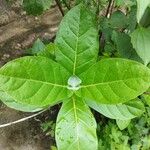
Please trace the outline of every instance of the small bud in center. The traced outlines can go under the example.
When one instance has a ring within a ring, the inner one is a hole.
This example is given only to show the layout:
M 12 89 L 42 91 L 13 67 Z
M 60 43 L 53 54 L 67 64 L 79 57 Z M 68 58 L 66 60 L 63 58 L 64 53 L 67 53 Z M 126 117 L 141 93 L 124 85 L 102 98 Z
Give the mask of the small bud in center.
M 80 89 L 80 84 L 82 83 L 81 79 L 74 75 L 72 75 L 68 80 L 68 87 L 66 87 L 70 90 L 76 91 Z

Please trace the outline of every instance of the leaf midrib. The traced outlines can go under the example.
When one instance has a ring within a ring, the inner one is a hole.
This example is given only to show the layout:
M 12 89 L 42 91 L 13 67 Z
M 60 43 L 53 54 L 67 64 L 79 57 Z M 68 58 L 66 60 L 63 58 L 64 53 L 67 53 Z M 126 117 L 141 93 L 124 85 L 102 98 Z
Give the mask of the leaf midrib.
M 74 97 L 72 97 L 73 103 L 73 109 L 75 120 L 76 127 L 76 131 L 77 139 L 76 138 L 78 150 L 80 150 L 79 145 L 79 136 L 78 123 L 77 110 Z
M 119 82 L 124 82 L 130 80 L 139 79 L 143 80 L 143 79 L 139 77 L 137 78 L 131 78 L 123 80 L 117 80 L 113 81 L 105 82 L 98 83 L 85 85 L 81 85 L 81 88 L 91 87 L 101 85 L 105 84 L 103 85 L 108 84 Z
M 62 85 L 58 84 L 45 81 L 36 80 L 28 78 L 24 78 L 16 77 L 5 75 L 0 74 L 0 76 L 2 76 L 10 78 L 14 78 L 20 80 L 25 80 L 33 82 L 39 82 L 37 83 L 47 84 L 53 86 L 62 87 L 63 88 L 67 88 L 67 85 Z
M 79 36 L 80 26 L 80 18 L 81 12 L 79 12 L 79 18 L 78 29 L 77 36 L 76 34 L 77 39 L 75 49 L 75 55 L 73 67 L 73 75 L 77 74 L 76 73 L 76 69 L 77 59 L 77 53 L 79 40 Z M 80 11 L 81 11 L 81 10 L 80 9 Z

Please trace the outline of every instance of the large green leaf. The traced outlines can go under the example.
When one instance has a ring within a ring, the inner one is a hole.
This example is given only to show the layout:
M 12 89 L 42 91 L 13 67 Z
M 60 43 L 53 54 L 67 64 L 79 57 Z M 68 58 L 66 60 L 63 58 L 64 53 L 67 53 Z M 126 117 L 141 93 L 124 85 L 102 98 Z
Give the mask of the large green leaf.
M 69 92 L 67 89 L 67 81 L 70 75 L 69 74 L 64 68 L 55 62 L 45 57 L 35 57 L 31 56 L 29 57 L 25 57 L 18 59 L 15 60 L 8 63 L 0 69 L 0 89 L 6 93 L 10 97 L 17 102 L 30 104 L 33 105 L 38 106 L 42 106 L 53 105 L 57 103 L 68 96 Z
M 90 110 L 83 100 L 81 98 L 75 97 L 73 97 L 68 100 L 65 101 L 60 111 L 57 119 L 56 130 L 56 140 L 58 148 L 58 150 L 97 150 L 98 142 L 97 144 L 96 127 L 96 123 L 94 118 Z
M 44 108 L 40 108 L 32 105 L 20 103 L 15 101 L 5 93 L 1 91 L 0 92 L 0 99 L 4 104 L 13 109 L 25 112 L 36 112 L 41 110 Z
M 131 41 L 138 55 L 141 57 L 145 64 L 146 66 L 150 61 L 150 29 L 142 28 L 143 27 L 136 29 L 131 35 Z
M 130 100 L 135 98 L 142 93 L 147 90 L 150 85 L 150 69 L 139 63 L 134 61 L 118 58 L 112 58 L 108 59 L 103 59 L 93 66 L 79 77 L 82 81 L 82 84 L 80 90 L 79 90 L 75 93 L 87 99 L 91 99 L 101 103 L 109 104 L 113 104 L 122 103 Z
M 58 31 L 55 42 L 58 48 L 56 52 L 56 60 L 66 68 L 70 73 L 74 75 L 78 75 L 85 71 L 86 70 L 97 60 L 98 48 L 98 30 L 96 25 L 95 16 L 88 10 L 82 5 L 80 4 L 69 11 L 65 17 L 63 19 L 60 25 L 59 31 Z
M 150 0 L 137 0 L 137 19 L 138 23 L 139 23 L 141 19 L 145 12 L 145 11 L 150 4 Z
M 144 106 L 142 102 L 137 100 L 133 100 L 126 103 L 122 104 L 113 105 L 103 104 L 90 100 L 86 100 L 86 101 L 89 106 L 105 116 L 112 119 L 127 120 L 132 119 L 138 116 L 139 116 L 145 111 Z

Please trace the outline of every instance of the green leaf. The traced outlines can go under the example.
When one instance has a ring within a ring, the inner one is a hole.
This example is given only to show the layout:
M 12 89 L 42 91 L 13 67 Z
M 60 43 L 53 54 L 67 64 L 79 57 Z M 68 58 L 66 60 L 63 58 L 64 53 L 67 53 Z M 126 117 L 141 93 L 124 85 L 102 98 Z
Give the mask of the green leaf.
M 150 29 L 142 28 L 143 27 L 136 29 L 131 35 L 131 41 L 137 53 L 142 59 L 143 60 L 145 65 L 147 65 L 150 61 L 150 41 L 149 43 L 150 39 Z
M 143 95 L 146 102 L 150 107 L 150 91 L 149 94 L 145 94 Z
M 149 27 L 150 25 L 150 18 L 149 20 L 150 14 L 150 7 L 148 7 L 145 12 L 141 20 L 140 21 L 140 25 L 143 27 Z
M 10 96 L 4 93 L 5 92 L 0 92 L 0 98 L 4 104 L 13 109 L 25 112 L 36 112 L 41 110 L 44 108 L 40 108 L 32 105 L 20 103 L 15 101 L 10 97 L 8 97 Z
M 80 90 L 79 90 L 75 93 L 86 99 L 91 99 L 101 103 L 108 104 L 112 104 L 123 103 L 130 100 L 135 98 L 140 95 L 145 91 L 147 90 L 150 85 L 150 69 L 139 63 L 134 61 L 118 58 L 115 58 L 111 59 L 103 59 L 87 70 L 87 72 L 83 73 L 80 77 L 81 81 L 82 79 L 82 84 Z
M 87 104 L 92 108 L 105 116 L 112 119 L 127 120 L 132 119 L 139 116 L 145 111 L 144 106 L 142 102 L 137 100 L 133 100 L 126 103 L 122 104 L 113 105 L 103 104 L 90 100 L 86 100 Z
M 150 0 L 137 0 L 137 19 L 138 23 L 139 23 L 141 19 L 145 12 L 145 11 L 150 4 Z
M 121 8 L 125 8 L 126 6 L 129 10 L 131 6 L 135 5 L 135 0 L 116 0 L 114 1 L 116 5 L 117 6 Z
M 123 129 L 127 128 L 130 123 L 131 120 L 116 120 L 117 126 L 118 126 L 120 130 L 125 130 Z
M 113 28 L 117 29 L 120 28 L 118 29 L 122 28 L 126 28 L 127 26 L 127 18 L 125 14 L 119 10 L 117 11 L 116 11 L 113 13 L 108 21 L 110 27 Z
M 96 133 L 96 122 L 90 110 L 83 100 L 80 98 L 75 96 L 65 101 L 60 111 L 57 119 L 56 128 L 56 139 L 57 145 L 59 150 L 97 150 L 98 145 Z
M 55 55 L 56 45 L 53 43 L 48 43 L 50 44 L 46 45 L 44 49 L 38 53 L 37 52 L 37 56 L 41 56 L 49 58 L 54 60 L 55 59 Z
M 128 19 L 128 28 L 127 29 L 131 32 L 133 32 L 135 29 L 137 24 L 137 20 L 136 16 L 137 8 L 136 6 L 132 6 L 130 11 L 127 15 Z
M 50 43 L 46 45 L 39 39 L 37 39 L 34 43 L 32 47 L 33 48 L 31 48 L 28 50 L 26 51 L 31 55 L 33 55 L 46 57 L 54 60 L 55 59 L 55 55 L 56 45 L 54 43 Z
M 138 56 L 135 50 L 132 45 L 130 36 L 124 33 L 117 32 L 113 31 L 112 35 L 112 39 L 114 42 L 117 48 L 119 54 L 122 58 L 126 58 L 134 60 L 141 62 L 142 62 L 141 58 Z
M 15 60 L 8 63 L 0 69 L 0 89 L 3 91 L 13 99 L 17 102 L 24 103 L 36 106 L 41 107 L 49 105 L 53 105 L 59 102 L 63 99 L 67 97 L 69 93 L 71 92 L 67 90 L 67 81 L 70 75 L 66 70 L 66 69 L 61 66 L 55 62 L 45 57 L 35 57 L 31 56 L 29 57 L 25 57 L 18 59 Z
M 94 15 L 82 5 L 77 5 L 77 6 L 70 10 L 67 14 L 63 19 L 60 25 L 60 27 L 56 37 L 55 43 L 58 48 L 56 52 L 56 60 L 63 66 L 72 74 L 74 75 L 78 75 L 88 69 L 91 65 L 97 61 L 98 47 L 99 42 L 98 41 L 98 31 L 96 23 L 96 19 Z
M 42 49 L 45 49 L 45 46 L 43 42 L 38 38 L 34 43 L 31 49 L 27 50 L 31 53 L 30 54 L 34 55 L 39 53 L 44 50 Z
M 34 16 L 38 15 L 41 15 L 43 11 L 49 9 L 52 3 L 52 0 L 23 0 L 23 6 L 25 11 L 30 15 L 36 15 Z

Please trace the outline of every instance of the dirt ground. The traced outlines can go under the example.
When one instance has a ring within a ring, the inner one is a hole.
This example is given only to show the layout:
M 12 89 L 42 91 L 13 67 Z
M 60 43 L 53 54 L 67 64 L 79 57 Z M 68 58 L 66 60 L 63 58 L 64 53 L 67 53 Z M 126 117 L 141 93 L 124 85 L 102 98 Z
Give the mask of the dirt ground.
M 13 59 L 21 56 L 26 55 L 26 49 L 32 45 L 32 44 L 38 37 L 45 40 L 50 41 L 54 36 L 57 30 L 58 25 L 61 19 L 61 15 L 58 10 L 57 6 L 53 6 L 50 10 L 46 12 L 42 15 L 38 17 L 28 16 L 26 14 L 20 7 L 20 1 L 18 0 L 11 4 L 6 4 L 6 0 L 0 0 L 0 66 Z M 54 111 L 50 110 L 49 111 L 37 117 L 21 123 L 4 128 L 0 129 L 0 150 L 50 150 L 50 145 L 54 145 L 54 140 L 44 134 L 40 128 L 40 124 L 44 121 L 54 116 L 56 117 L 56 113 L 54 114 Z M 31 114 L 19 112 L 8 108 L 2 104 L 0 104 L 0 124 L 2 124 L 17 120 L 26 116 L 32 115 Z

